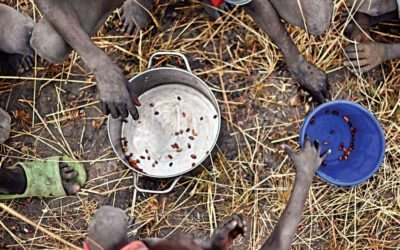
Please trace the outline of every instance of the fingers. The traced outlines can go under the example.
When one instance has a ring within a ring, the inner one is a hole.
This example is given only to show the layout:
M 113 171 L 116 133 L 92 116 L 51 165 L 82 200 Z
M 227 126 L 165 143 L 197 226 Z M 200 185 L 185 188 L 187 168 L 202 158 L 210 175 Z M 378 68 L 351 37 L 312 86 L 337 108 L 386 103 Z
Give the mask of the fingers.
M 309 136 L 306 136 L 305 139 L 304 148 L 308 148 L 311 147 L 311 140 Z
M 129 21 L 128 23 L 125 19 L 125 22 L 123 22 L 123 26 L 122 29 L 125 34 L 129 25 Z
M 318 93 L 314 93 L 313 96 L 316 100 L 318 103 L 325 103 L 325 99 L 322 93 L 323 92 L 316 92 Z
M 137 95 L 134 90 L 133 91 L 129 84 L 128 83 L 128 88 L 131 98 L 133 102 L 136 106 L 141 106 L 141 104 L 139 100 Z
M 325 89 L 324 89 L 321 91 L 323 96 L 324 96 L 324 98 L 328 99 L 332 98 L 331 97 L 329 90 Z
M 351 59 L 363 59 L 367 58 L 368 55 L 364 52 L 350 52 L 352 53 L 347 53 L 348 58 Z
M 134 30 L 135 30 L 135 26 L 136 27 L 133 23 L 134 22 L 129 22 L 129 24 L 127 30 L 124 32 L 128 35 L 132 35 Z
M 369 61 L 366 59 L 364 59 L 360 61 L 348 61 L 344 62 L 344 66 L 345 66 L 353 70 L 358 71 L 362 73 L 366 72 L 374 68 L 375 66 L 376 65 L 371 65 Z
M 365 47 L 361 44 L 351 44 L 353 45 L 349 45 L 345 50 L 346 53 L 348 54 L 353 52 L 357 52 L 359 53 L 364 51 L 365 49 Z
M 318 140 L 315 140 L 314 142 L 314 146 L 316 149 L 319 156 L 320 154 L 321 148 L 320 144 Z
M 359 60 L 355 60 L 345 61 L 344 65 L 348 67 L 352 67 L 353 66 L 358 67 L 362 67 L 370 64 L 369 60 L 367 59 L 363 59 Z
M 121 104 L 117 105 L 117 108 L 121 117 L 122 119 L 123 117 L 123 119 L 128 117 L 128 112 L 126 108 L 126 105 L 124 104 Z
M 360 71 L 364 73 L 365 72 L 369 71 L 375 67 L 374 65 L 367 65 L 365 66 L 360 68 Z
M 111 106 L 109 103 L 108 108 L 109 112 L 110 111 L 112 118 L 116 119 L 120 116 L 119 115 L 118 111 L 115 105 L 111 104 Z
M 287 145 L 282 146 L 284 147 L 284 150 L 289 157 L 289 158 L 293 158 L 293 157 L 296 153 L 292 148 Z
M 223 238 L 227 237 L 228 235 L 234 238 L 235 238 L 239 235 L 244 235 L 247 230 L 246 222 L 243 217 L 242 215 L 235 215 L 231 217 L 230 217 L 227 222 L 220 226 L 219 231 L 219 236 Z
M 104 102 L 103 101 L 101 109 L 103 113 L 103 114 L 108 115 L 110 113 L 108 109 L 107 104 Z
M 137 109 L 134 105 L 130 104 L 128 104 L 128 112 L 133 116 L 131 117 L 135 120 L 138 120 L 139 118 L 138 110 Z
M 332 152 L 331 149 L 327 150 L 321 157 L 321 162 L 325 160 L 327 156 L 328 157 L 331 153 Z
M 242 215 L 236 215 L 235 218 L 238 222 L 238 223 L 237 227 L 238 226 L 240 230 L 239 231 L 240 234 L 244 236 L 246 234 L 247 230 L 247 224 Z
M 138 120 L 139 119 L 139 115 L 138 110 L 133 103 L 129 103 L 125 104 L 126 103 L 118 104 L 112 104 L 102 103 L 102 107 L 101 108 L 102 112 L 106 115 L 111 114 L 112 118 L 117 119 L 118 117 L 125 118 L 126 118 L 131 114 L 134 120 Z

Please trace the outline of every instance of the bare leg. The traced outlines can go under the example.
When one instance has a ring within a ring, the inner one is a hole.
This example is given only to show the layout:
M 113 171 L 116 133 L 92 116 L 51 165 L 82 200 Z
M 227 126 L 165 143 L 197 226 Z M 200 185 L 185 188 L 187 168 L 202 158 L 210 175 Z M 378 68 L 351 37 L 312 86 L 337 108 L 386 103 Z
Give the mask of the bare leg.
M 391 44 L 377 43 L 362 43 L 355 45 L 351 45 L 346 49 L 346 53 L 349 60 L 344 63 L 344 65 L 357 71 L 366 72 L 374 68 L 383 62 L 393 59 L 400 58 L 400 43 Z
M 297 230 L 298 225 L 301 220 L 301 216 L 303 209 L 310 187 L 311 187 L 314 174 L 326 157 L 330 154 L 330 149 L 320 158 L 320 146 L 316 141 L 312 144 L 308 138 L 307 138 L 303 149 L 297 153 L 287 146 L 285 150 L 294 163 L 296 170 L 296 175 L 295 184 L 290 199 L 275 228 L 266 242 L 261 249 L 264 250 L 287 250 L 290 246 Z
M 0 108 L 0 144 L 4 143 L 9 137 L 10 133 L 11 125 L 11 118 L 9 114 L 7 112 Z
M 4 52 L 4 55 L 2 52 L 0 59 L 0 64 L 1 70 L 6 72 L 11 71 L 14 75 L 18 70 L 21 72 L 27 71 L 32 67 L 33 49 L 29 46 L 29 41 L 34 25 L 34 23 L 32 19 L 21 14 L 12 8 L 4 4 L 0 4 L 0 51 Z
M 153 4 L 153 0 L 126 0 L 121 9 L 121 16 L 122 14 L 121 20 L 123 24 L 123 31 L 128 35 L 132 35 L 137 28 L 144 29 L 150 19 L 150 15 L 149 14 Z
M 65 40 L 67 44 L 77 51 L 90 70 L 94 73 L 97 81 L 97 86 L 103 106 L 103 110 L 106 114 L 111 113 L 115 119 L 120 116 L 124 118 L 131 114 L 134 119 L 138 119 L 138 113 L 134 103 L 140 105 L 136 95 L 127 88 L 127 80 L 121 71 L 104 52 L 93 43 L 86 31 L 90 25 L 85 22 L 81 22 L 79 15 L 85 15 L 91 20 L 108 14 L 122 4 L 122 0 L 117 1 L 109 0 L 103 0 L 94 2 L 90 1 L 82 1 L 89 4 L 91 3 L 93 8 L 89 10 L 81 7 L 79 9 L 73 5 L 74 1 L 58 0 L 38 0 L 37 5 L 47 20 L 58 34 Z M 101 22 L 97 22 L 95 26 L 98 27 Z M 81 1 L 75 1 L 78 6 Z
M 317 1 L 313 0 L 269 0 L 277 12 L 279 16 L 287 22 L 302 28 L 307 28 L 307 31 L 312 35 L 321 35 L 330 26 L 332 19 L 334 5 L 332 0 L 321 0 Z
M 71 46 L 67 44 L 65 40 L 48 21 L 44 16 L 35 27 L 33 31 L 31 40 L 30 42 L 33 49 L 43 58 L 53 63 L 60 63 L 68 57 L 72 50 Z M 99 1 L 72 1 L 66 0 L 74 11 L 79 21 L 80 27 L 90 36 L 94 35 L 104 23 L 114 9 L 118 7 L 118 1 L 115 1 L 116 4 L 110 4 L 103 0 Z
M 305 59 L 300 55 L 299 51 L 288 34 L 280 20 L 279 16 L 274 8 L 268 0 L 253 0 L 252 2 L 244 6 L 245 11 L 250 14 L 262 30 L 268 34 L 268 35 L 281 50 L 284 56 L 289 69 L 303 88 L 309 92 L 318 102 L 324 102 L 326 97 L 328 97 L 329 93 L 328 91 L 329 85 L 326 75 L 320 70 L 313 65 L 305 61 Z

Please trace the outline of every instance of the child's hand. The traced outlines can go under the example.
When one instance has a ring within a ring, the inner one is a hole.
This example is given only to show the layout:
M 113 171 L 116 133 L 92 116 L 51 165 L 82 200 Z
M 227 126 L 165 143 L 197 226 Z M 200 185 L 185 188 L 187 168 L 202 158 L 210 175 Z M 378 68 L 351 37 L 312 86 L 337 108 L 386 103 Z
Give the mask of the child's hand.
M 295 166 L 297 174 L 301 174 L 312 177 L 322 163 L 325 159 L 331 152 L 331 150 L 326 151 L 321 157 L 320 152 L 321 148 L 318 141 L 314 141 L 314 143 L 311 143 L 310 138 L 307 136 L 305 141 L 304 146 L 300 151 L 296 153 L 293 149 L 286 145 L 284 147 L 285 152 L 287 153 L 289 157 L 293 162 Z

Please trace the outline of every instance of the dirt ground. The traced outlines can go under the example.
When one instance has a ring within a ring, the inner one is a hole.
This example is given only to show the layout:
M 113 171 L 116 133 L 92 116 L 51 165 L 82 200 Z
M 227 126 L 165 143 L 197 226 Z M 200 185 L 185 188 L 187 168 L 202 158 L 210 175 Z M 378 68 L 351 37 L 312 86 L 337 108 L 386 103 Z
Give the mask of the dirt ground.
M 0 211 L 0 249 L 69 249 L 59 238 L 81 247 L 91 218 L 98 207 L 105 205 L 120 207 L 136 219 L 140 237 L 166 237 L 181 231 L 198 238 L 205 238 L 211 234 L 220 220 L 235 213 L 243 213 L 250 226 L 248 235 L 235 241 L 234 249 L 258 249 L 271 231 L 289 199 L 295 173 L 280 146 L 285 143 L 298 147 L 298 133 L 304 117 L 316 106 L 291 78 L 278 50 L 239 7 L 216 21 L 210 21 L 198 2 L 178 1 L 157 1 L 153 13 L 156 20 L 143 31 L 129 37 L 119 33 L 119 17 L 115 11 L 93 40 L 105 50 L 130 78 L 145 70 L 151 53 L 162 50 L 180 51 L 188 57 L 195 75 L 204 80 L 217 96 L 224 119 L 221 142 L 218 146 L 218 154 L 213 163 L 198 174 L 182 178 L 175 189 L 168 195 L 152 195 L 139 193 L 133 188 L 131 171 L 118 161 L 109 143 L 105 118 L 100 111 L 94 77 L 85 67 L 83 62 L 74 51 L 64 63 L 56 65 L 38 60 L 34 70 L 21 76 L 0 76 L 0 106 L 12 115 L 12 136 L 1 148 L 1 167 L 10 166 L 16 162 L 43 158 L 55 155 L 67 155 L 85 164 L 89 180 L 77 196 L 52 199 L 31 198 L 4 202 L 8 208 L 25 216 L 31 221 L 58 236 L 52 237 L 4 210 Z M 344 8 L 343 1 L 336 0 L 334 22 L 326 33 L 318 37 L 309 36 L 303 30 L 287 25 L 289 32 L 307 59 L 329 73 L 332 99 L 350 99 L 366 107 L 381 121 L 387 137 L 386 158 L 378 173 L 369 181 L 354 188 L 344 188 L 333 186 L 316 177 L 307 202 L 300 227 L 293 244 L 293 249 L 398 249 L 400 245 L 400 173 L 397 169 L 400 154 L 398 134 L 400 130 L 399 121 L 400 72 L 399 61 L 387 62 L 368 74 L 356 75 L 341 66 L 344 58 L 343 49 L 349 41 L 343 36 L 344 24 L 339 20 Z M 377 26 L 372 33 L 377 41 L 392 41 L 400 38 L 398 34 L 389 32 L 400 28 L 399 21 Z M 1 1 L 38 20 L 41 16 L 28 0 Z M 169 183 L 142 180 L 141 185 L 158 189 Z M 160 65 L 183 65 L 180 61 L 173 59 L 161 59 Z M 385 33 L 378 32 L 379 28 L 385 28 Z

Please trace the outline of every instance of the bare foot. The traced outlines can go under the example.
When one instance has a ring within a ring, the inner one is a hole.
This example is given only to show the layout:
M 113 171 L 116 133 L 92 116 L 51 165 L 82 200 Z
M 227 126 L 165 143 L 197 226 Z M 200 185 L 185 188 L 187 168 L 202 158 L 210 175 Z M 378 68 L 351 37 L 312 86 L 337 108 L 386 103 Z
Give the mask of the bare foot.
M 345 66 L 350 68 L 350 69 L 362 72 L 366 72 L 374 68 L 389 58 L 388 53 L 385 48 L 386 48 L 385 44 L 381 43 L 360 43 L 356 44 L 353 44 L 346 48 L 345 51 L 349 61 L 345 61 L 344 64 Z
M 290 71 L 292 72 L 302 88 L 311 94 L 311 96 L 315 99 L 320 103 L 324 103 L 326 98 L 330 98 L 329 90 L 330 86 L 326 74 L 319 69 L 315 66 L 305 61 L 301 61 L 294 66 L 296 67 L 292 67 Z
M 28 71 L 33 67 L 34 63 L 34 56 L 32 55 L 25 56 L 20 54 L 9 54 L 0 52 L 0 67 L 2 72 L 0 73 L 5 74 L 10 74 L 14 75 L 18 73 L 23 73 Z
M 0 144 L 4 143 L 9 137 L 10 133 L 11 125 L 11 118 L 9 114 L 7 112 L 0 108 Z
M 80 184 L 71 182 L 70 180 L 72 180 L 78 176 L 78 174 L 75 170 L 68 166 L 68 164 L 64 163 L 60 163 L 60 173 L 63 184 L 64 190 L 66 191 L 67 195 L 74 195 L 79 191 L 81 187 Z
M 7 168 L 0 168 L 0 194 L 22 194 L 26 191 L 27 183 L 25 172 L 23 168 L 17 165 L 15 167 Z M 67 195 L 73 195 L 77 193 L 80 189 L 80 184 L 70 181 L 77 177 L 78 173 L 71 168 L 65 163 L 60 163 L 59 167 L 60 169 L 60 173 L 63 187 Z
M 146 25 L 149 21 L 150 17 L 149 13 L 152 6 L 152 0 L 137 0 L 137 2 L 133 0 L 126 0 L 123 5 L 121 9 L 121 20 L 123 24 L 123 31 L 128 35 L 132 35 L 137 28 L 144 29 Z
M 4 4 L 0 4 L 0 50 L 6 54 L 0 57 L 3 70 L 8 71 L 22 72 L 27 71 L 32 67 L 33 63 L 31 63 L 34 52 L 29 43 L 30 38 L 34 25 L 34 23 L 32 19 L 19 13 L 14 9 Z

